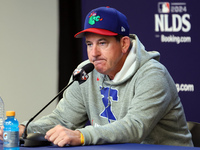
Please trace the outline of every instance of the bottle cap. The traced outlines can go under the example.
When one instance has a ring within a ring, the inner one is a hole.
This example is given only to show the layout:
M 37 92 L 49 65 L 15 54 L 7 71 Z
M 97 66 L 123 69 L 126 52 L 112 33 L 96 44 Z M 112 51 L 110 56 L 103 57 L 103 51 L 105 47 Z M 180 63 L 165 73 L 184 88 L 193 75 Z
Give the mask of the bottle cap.
M 6 116 L 15 116 L 15 111 L 7 111 L 6 114 Z

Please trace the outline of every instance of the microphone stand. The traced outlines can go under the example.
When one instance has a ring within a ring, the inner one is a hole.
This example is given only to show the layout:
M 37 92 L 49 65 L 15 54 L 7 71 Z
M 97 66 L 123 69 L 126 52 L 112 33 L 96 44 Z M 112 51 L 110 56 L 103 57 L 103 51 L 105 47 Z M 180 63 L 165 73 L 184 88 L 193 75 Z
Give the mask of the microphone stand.
M 75 69 L 75 71 L 73 73 L 73 80 L 58 93 L 51 101 L 47 104 L 35 115 L 28 121 L 24 129 L 24 131 L 22 135 L 22 138 L 20 138 L 20 145 L 23 144 L 25 145 L 23 146 L 33 146 L 31 147 L 39 146 L 44 145 L 42 146 L 49 145 L 50 143 L 50 142 L 44 138 L 44 135 L 39 133 L 29 133 L 31 134 L 27 135 L 27 128 L 31 121 L 32 121 L 47 107 L 65 90 L 66 89 L 75 81 L 78 81 L 80 85 L 81 84 L 87 80 L 88 76 L 87 74 L 93 70 L 94 69 L 94 65 L 92 63 L 88 63 L 80 69 Z
M 40 113 L 54 101 L 60 94 L 72 84 L 75 80 L 74 78 L 74 80 L 62 89 L 50 102 L 46 105 L 34 116 L 28 121 L 25 127 L 24 132 L 22 136 L 23 139 L 26 139 L 27 135 L 27 128 L 30 122 L 34 120 Z

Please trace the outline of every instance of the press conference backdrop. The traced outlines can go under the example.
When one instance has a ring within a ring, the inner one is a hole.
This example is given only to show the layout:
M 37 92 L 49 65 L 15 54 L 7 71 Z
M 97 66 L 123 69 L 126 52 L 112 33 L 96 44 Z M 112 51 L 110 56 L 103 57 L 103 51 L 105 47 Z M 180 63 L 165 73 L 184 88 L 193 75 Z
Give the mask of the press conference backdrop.
M 0 96 L 5 100 L 6 110 L 16 110 L 19 121 L 27 120 L 30 116 L 35 114 L 35 111 L 45 105 L 47 101 L 56 95 L 57 91 L 57 75 L 58 31 L 58 1 L 54 0 L 20 0 L 14 1 L 0 0 L 0 77 Z M 113 7 L 121 11 L 128 17 L 128 21 L 130 25 L 130 32 L 138 35 L 140 39 L 145 46 L 147 50 L 158 50 L 161 54 L 161 61 L 167 68 L 171 74 L 175 82 L 186 113 L 187 120 L 196 121 L 200 122 L 200 118 L 198 114 L 200 114 L 200 71 L 199 67 L 200 63 L 199 57 L 200 53 L 198 43 L 200 32 L 200 23 L 199 19 L 200 13 L 199 8 L 200 4 L 200 0 L 178 0 L 162 1 L 154 0 L 150 1 L 146 0 L 103 0 L 99 1 L 86 0 L 82 0 L 82 23 L 86 15 L 91 9 L 101 6 L 108 6 Z M 55 105 L 53 104 L 43 113 L 51 112 Z M 83 59 L 87 59 L 86 50 L 85 45 Z
M 6 110 L 15 110 L 17 119 L 21 122 L 29 119 L 57 94 L 58 67 L 58 43 L 58 1 L 54 0 L 0 0 L 0 95 L 4 101 Z M 47 114 L 52 111 L 55 107 L 56 102 L 50 105 L 41 115 Z
M 99 1 L 89 0 L 82 0 L 82 22 L 84 22 L 85 17 L 90 10 L 97 7 L 104 6 L 108 6 L 113 7 L 124 13 L 127 17 L 130 25 L 130 32 L 136 34 L 145 46 L 147 50 L 155 50 L 161 53 L 161 62 L 165 65 L 172 76 L 174 80 L 186 113 L 187 120 L 200 122 L 200 76 L 200 50 L 199 46 L 200 40 L 200 13 L 199 9 L 200 5 L 200 0 L 167 0 L 169 1 L 153 0 L 150 1 L 146 0 L 103 0 Z M 86 53 L 86 49 L 84 46 L 84 54 L 83 58 L 86 59 L 87 57 Z

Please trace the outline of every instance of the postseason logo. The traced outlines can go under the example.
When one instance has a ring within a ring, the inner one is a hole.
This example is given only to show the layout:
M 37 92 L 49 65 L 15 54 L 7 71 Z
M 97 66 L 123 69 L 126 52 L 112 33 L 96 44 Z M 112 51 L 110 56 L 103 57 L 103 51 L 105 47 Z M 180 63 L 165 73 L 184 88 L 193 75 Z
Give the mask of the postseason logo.
M 155 36 L 156 38 L 160 38 L 161 42 L 164 43 L 168 42 L 169 43 L 178 43 L 176 44 L 185 43 L 191 43 L 191 37 L 189 36 L 185 36 L 185 34 L 189 32 L 191 29 L 190 16 L 191 15 L 187 13 L 187 6 L 185 2 L 170 2 L 172 3 L 166 2 L 158 2 L 157 6 L 158 8 L 158 14 L 156 14 L 154 15 L 155 23 L 155 30 L 156 34 Z M 179 33 L 179 36 L 175 35 L 175 33 Z M 184 36 L 180 36 L 180 32 L 182 35 Z

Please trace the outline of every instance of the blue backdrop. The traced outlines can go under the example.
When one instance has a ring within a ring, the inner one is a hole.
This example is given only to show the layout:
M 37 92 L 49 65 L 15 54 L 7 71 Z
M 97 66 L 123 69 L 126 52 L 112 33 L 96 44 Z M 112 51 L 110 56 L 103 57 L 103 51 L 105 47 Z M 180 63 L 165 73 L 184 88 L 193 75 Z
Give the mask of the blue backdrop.
M 104 0 L 98 1 L 86 0 L 82 0 L 82 22 L 84 22 L 85 17 L 89 11 L 95 8 L 102 6 L 109 6 L 117 9 L 123 13 L 127 16 L 130 27 L 130 33 L 133 33 L 137 35 L 146 48 L 146 50 L 155 50 L 161 53 L 161 62 L 165 65 L 172 76 L 175 82 L 185 110 L 187 120 L 200 122 L 200 117 L 197 115 L 200 114 L 200 109 L 198 108 L 200 105 L 200 59 L 198 58 L 200 55 L 200 48 L 198 47 L 200 32 L 200 13 L 199 9 L 200 5 L 200 0 L 172 0 L 164 1 L 154 0 L 150 1 L 146 0 Z M 83 59 L 87 59 L 86 47 L 84 45 L 83 54 Z

